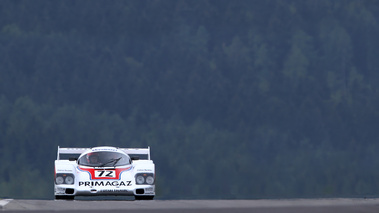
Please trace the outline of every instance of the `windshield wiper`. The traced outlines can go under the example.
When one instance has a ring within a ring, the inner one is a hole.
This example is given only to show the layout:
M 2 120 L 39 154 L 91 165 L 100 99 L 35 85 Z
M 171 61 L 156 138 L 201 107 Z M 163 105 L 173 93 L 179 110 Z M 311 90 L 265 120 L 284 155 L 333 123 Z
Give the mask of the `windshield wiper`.
M 115 159 L 112 159 L 109 161 L 100 165 L 99 167 L 102 167 L 110 163 L 113 163 L 113 168 L 115 165 L 122 157 L 119 158 Z

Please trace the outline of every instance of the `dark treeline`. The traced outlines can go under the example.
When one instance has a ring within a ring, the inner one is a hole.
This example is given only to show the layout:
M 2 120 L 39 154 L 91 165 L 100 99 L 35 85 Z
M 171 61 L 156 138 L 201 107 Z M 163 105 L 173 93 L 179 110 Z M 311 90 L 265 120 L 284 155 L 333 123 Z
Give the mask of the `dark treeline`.
M 157 165 L 158 198 L 268 198 L 291 197 L 378 196 L 379 152 L 379 41 L 379 2 L 371 0 L 241 0 L 235 1 L 213 0 L 95 1 L 1 0 L 0 8 L 0 197 L 27 198 L 53 198 L 53 163 L 58 145 L 64 147 L 88 147 L 100 145 L 110 145 L 122 147 L 140 147 L 151 146 L 153 159 Z

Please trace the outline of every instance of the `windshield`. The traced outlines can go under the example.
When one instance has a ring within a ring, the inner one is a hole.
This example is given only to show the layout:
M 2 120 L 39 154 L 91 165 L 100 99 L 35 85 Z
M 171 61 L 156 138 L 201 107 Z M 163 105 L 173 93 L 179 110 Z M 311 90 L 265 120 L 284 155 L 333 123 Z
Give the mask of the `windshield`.
M 128 155 L 116 152 L 94 152 L 84 155 L 78 159 L 78 164 L 80 165 L 98 167 L 112 167 L 128 165 L 131 163 L 130 157 Z

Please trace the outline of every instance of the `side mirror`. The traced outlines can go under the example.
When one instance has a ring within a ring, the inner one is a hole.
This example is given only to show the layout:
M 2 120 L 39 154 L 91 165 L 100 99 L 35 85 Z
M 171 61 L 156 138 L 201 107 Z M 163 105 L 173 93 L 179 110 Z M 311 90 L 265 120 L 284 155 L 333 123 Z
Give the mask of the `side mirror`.
M 69 161 L 76 161 L 78 159 L 76 158 L 69 158 Z

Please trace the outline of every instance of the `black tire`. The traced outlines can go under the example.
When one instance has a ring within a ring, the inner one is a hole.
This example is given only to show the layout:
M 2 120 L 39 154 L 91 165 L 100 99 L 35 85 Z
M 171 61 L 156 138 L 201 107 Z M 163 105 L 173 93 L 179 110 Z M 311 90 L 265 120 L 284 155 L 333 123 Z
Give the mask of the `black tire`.
M 135 196 L 135 200 L 153 200 L 154 198 L 154 196 Z
M 74 196 L 60 196 L 58 195 L 54 197 L 56 198 L 54 199 L 59 200 L 74 200 Z

